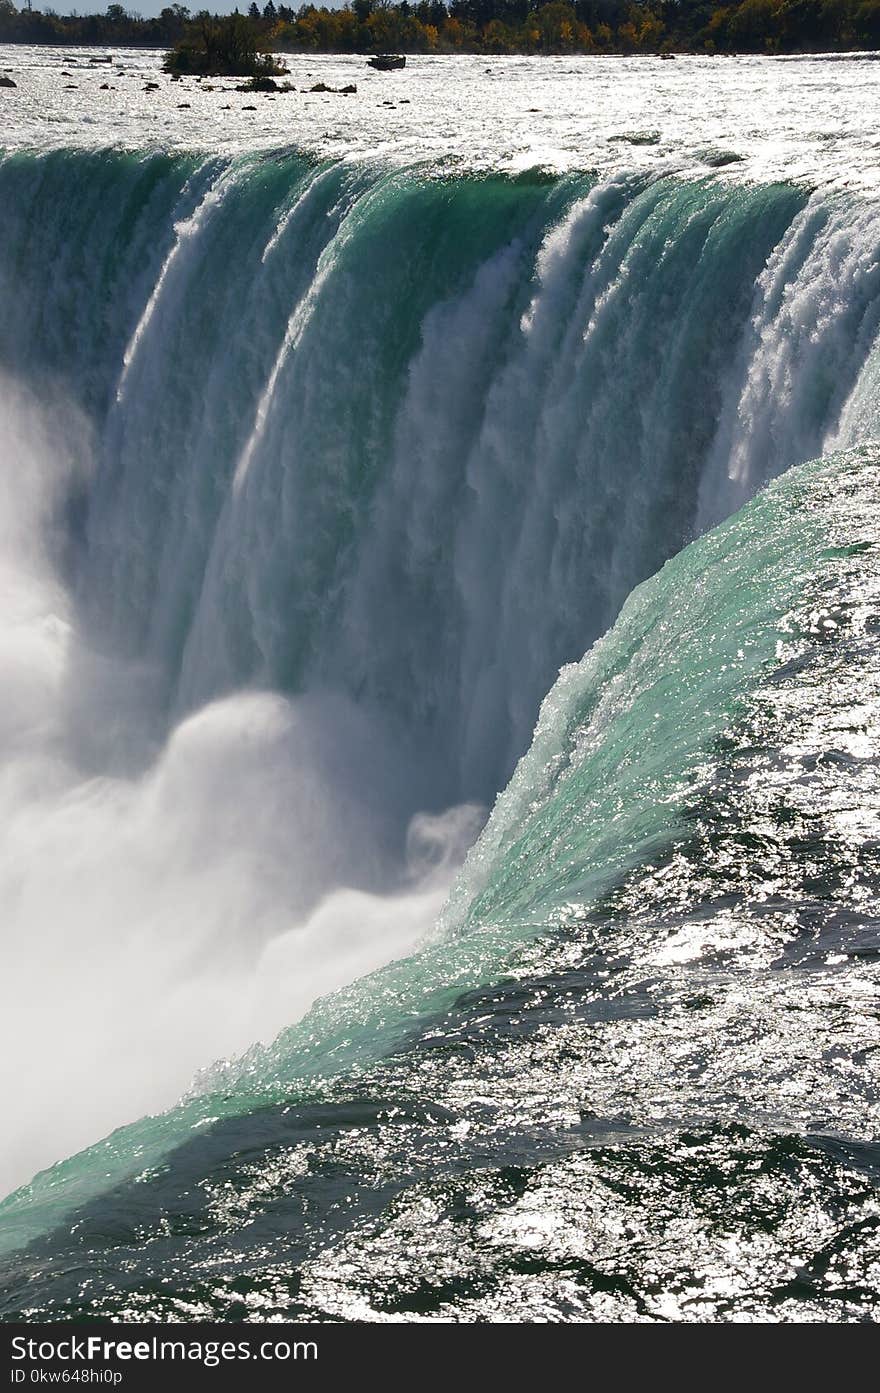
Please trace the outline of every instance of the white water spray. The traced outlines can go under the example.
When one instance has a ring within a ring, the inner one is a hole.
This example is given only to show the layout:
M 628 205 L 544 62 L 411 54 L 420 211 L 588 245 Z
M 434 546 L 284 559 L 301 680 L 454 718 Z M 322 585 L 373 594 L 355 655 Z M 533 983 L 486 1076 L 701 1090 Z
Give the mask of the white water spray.
M 198 1067 L 291 1023 L 315 997 L 413 947 L 432 925 L 457 864 L 530 737 L 539 703 L 558 672 L 612 622 L 626 595 L 701 526 L 834 437 L 869 430 L 876 368 L 878 209 L 769 190 L 622 177 L 609 181 L 438 180 L 282 159 L 194 173 L 108 155 L 111 198 L 83 213 L 80 263 L 67 225 L 9 212 L 5 247 L 26 245 L 36 224 L 35 275 L 51 267 L 48 290 L 0 265 L 16 336 L 0 331 L 0 360 L 15 372 L 2 380 L 0 603 L 3 980 L 0 1049 L 13 1145 L 5 1149 L 0 1189 L 123 1121 L 172 1102 Z M 77 188 L 75 155 L 33 175 L 32 197 L 53 209 Z

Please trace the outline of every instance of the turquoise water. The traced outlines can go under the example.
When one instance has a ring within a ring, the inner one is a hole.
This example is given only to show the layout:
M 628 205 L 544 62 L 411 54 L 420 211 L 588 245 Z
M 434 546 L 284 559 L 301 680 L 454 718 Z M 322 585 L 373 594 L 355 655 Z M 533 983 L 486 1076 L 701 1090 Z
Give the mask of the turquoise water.
M 5 1058 L 13 1152 L 0 1217 L 3 1315 L 578 1319 L 869 1318 L 874 1306 L 877 718 L 876 444 L 877 209 L 849 195 L 622 174 L 458 177 L 278 154 L 241 159 L 58 153 L 9 155 L 0 165 L 0 392 L 6 509 L 2 662 L 10 700 L 2 741 Z

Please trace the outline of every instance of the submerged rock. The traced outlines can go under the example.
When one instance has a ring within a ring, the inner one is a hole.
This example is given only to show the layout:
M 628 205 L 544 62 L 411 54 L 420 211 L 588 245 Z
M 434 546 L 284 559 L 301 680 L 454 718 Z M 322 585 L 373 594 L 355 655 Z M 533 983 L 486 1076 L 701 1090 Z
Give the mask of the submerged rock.
M 12 88 L 16 88 L 17 84 L 10 78 L 4 75 L 0 75 L 0 87 Z
M 623 143 L 635 146 L 652 146 L 660 143 L 660 131 L 633 131 L 608 136 L 609 143 Z
M 719 168 L 736 163 L 742 162 L 743 157 L 733 151 L 721 149 L 706 149 L 699 152 L 698 157 L 703 164 L 713 168 Z

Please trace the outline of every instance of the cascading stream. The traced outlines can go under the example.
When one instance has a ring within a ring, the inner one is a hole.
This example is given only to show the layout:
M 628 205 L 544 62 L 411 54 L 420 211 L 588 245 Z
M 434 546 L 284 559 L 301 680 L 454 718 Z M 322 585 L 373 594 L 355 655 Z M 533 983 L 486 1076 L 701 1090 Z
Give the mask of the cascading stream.
M 540 705 L 562 665 L 576 662 L 611 627 L 631 590 L 790 466 L 876 437 L 880 206 L 845 194 L 622 174 L 601 182 L 585 175 L 459 177 L 278 154 L 228 159 L 56 151 L 7 155 L 0 163 L 0 462 L 4 492 L 2 662 L 4 690 L 0 901 L 6 942 L 1 1055 L 8 1070 L 18 1041 L 28 1039 L 29 1081 L 7 1080 L 17 1144 L 0 1181 L 5 1190 L 119 1123 L 171 1104 L 199 1066 L 272 1036 L 319 996 L 409 951 L 431 930 L 468 846 L 529 745 Z M 484 850 L 518 843 L 498 811 L 454 895 L 446 920 L 498 929 L 521 890 L 477 894 Z M 503 803 L 525 829 L 535 797 L 532 752 Z M 601 864 L 618 869 L 643 846 L 611 822 Z M 49 961 L 53 970 L 40 1003 L 23 994 Z

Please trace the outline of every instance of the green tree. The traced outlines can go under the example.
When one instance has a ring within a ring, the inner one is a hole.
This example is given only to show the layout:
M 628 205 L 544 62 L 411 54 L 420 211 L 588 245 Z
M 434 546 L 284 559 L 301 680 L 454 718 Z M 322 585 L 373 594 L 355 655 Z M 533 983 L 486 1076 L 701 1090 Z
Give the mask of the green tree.
M 206 10 L 198 15 L 184 38 L 165 57 L 165 69 L 172 72 L 257 77 L 271 75 L 282 71 L 272 57 L 252 20 L 237 13 L 223 18 L 211 16 Z

